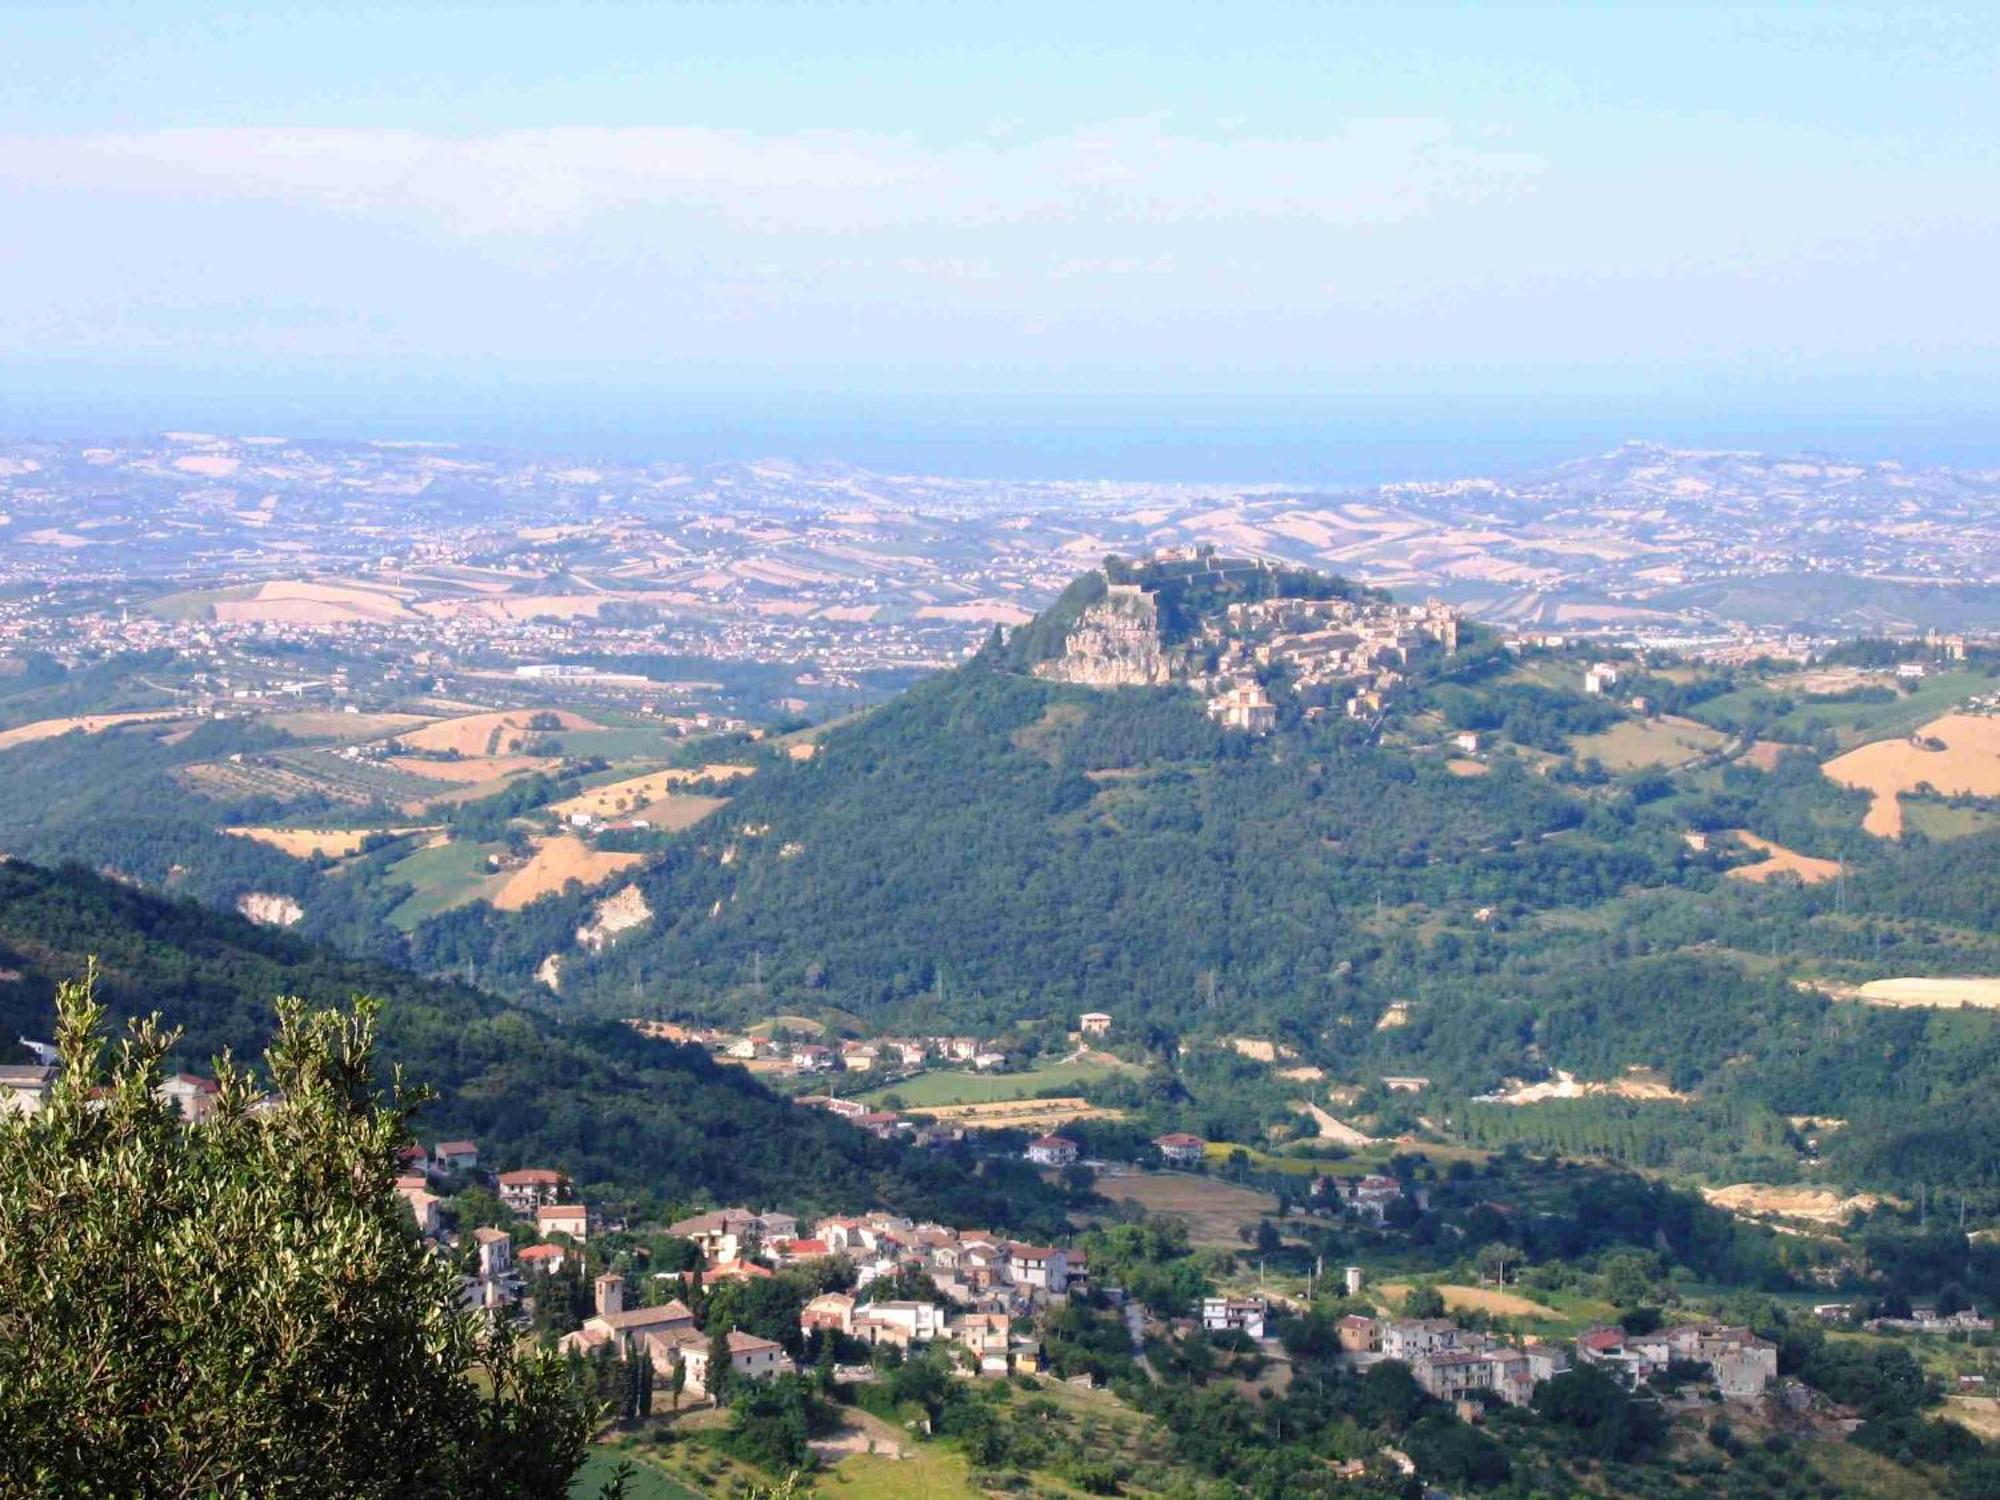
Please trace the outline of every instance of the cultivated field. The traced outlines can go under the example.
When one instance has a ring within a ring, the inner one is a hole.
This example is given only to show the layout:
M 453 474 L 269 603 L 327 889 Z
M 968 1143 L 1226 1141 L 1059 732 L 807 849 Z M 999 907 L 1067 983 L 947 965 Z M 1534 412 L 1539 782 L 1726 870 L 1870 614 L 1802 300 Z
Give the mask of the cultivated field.
M 1437 1289 L 1443 1297 L 1448 1311 L 1476 1311 L 1498 1316 L 1545 1319 L 1561 1318 L 1557 1309 L 1502 1289 L 1440 1283 Z M 1400 1304 L 1412 1288 L 1408 1283 L 1387 1282 L 1377 1289 Z
M 1658 765 L 1670 767 L 1682 765 L 1718 751 L 1729 742 L 1726 734 L 1688 719 L 1664 718 L 1624 721 L 1603 732 L 1577 738 L 1571 747 L 1579 758 L 1596 758 L 1608 771 L 1623 771 Z
M 430 717 L 414 714 L 392 713 L 347 713 L 311 710 L 270 715 L 263 722 L 286 733 L 302 739 L 327 739 L 339 741 L 368 741 L 402 734 L 434 722 Z
M 522 709 L 470 715 L 433 724 L 399 737 L 408 748 L 433 752 L 454 752 L 466 757 L 490 757 L 514 754 L 524 742 L 545 733 L 529 727 L 531 720 L 547 714 L 561 726 L 546 733 L 602 728 L 596 722 L 570 711 Z
M 1837 862 L 1803 855 L 1744 830 L 1738 829 L 1730 832 L 1740 843 L 1766 856 L 1755 863 L 1736 867 L 1727 872 L 1730 878 L 1761 883 L 1782 875 L 1795 877 L 1805 884 L 1816 884 L 1835 878 L 1840 868 Z
M 318 853 L 337 859 L 358 853 L 366 840 L 377 835 L 386 834 L 399 837 L 432 829 L 414 827 L 328 830 L 238 826 L 223 829 L 230 835 L 252 839 L 296 858 L 306 858 Z
M 176 710 L 101 714 L 49 719 L 33 722 L 0 733 L 0 751 L 81 730 L 87 734 L 98 734 L 125 724 L 168 721 L 186 717 L 183 712 Z
M 561 892 L 572 879 L 587 889 L 601 883 L 643 861 L 644 856 L 636 853 L 595 850 L 575 836 L 562 835 L 537 841 L 534 855 L 526 864 L 511 872 L 492 898 L 495 908 L 505 911 L 516 911 L 547 895 Z
M 1075 1120 L 1123 1118 L 1123 1111 L 1092 1106 L 1080 1097 L 1071 1096 L 1027 1100 L 1019 1099 L 912 1107 L 939 1120 L 969 1129 L 1010 1129 L 1051 1130 Z
M 264 584 L 245 596 L 222 595 L 209 602 L 207 613 L 216 620 L 243 623 L 289 623 L 315 625 L 387 621 L 409 617 L 410 611 L 403 599 L 388 591 L 355 586 L 318 584 L 301 581 L 277 581 Z
M 447 841 L 421 848 L 390 866 L 385 873 L 388 879 L 411 886 L 410 895 L 389 914 L 389 923 L 406 932 L 433 915 L 483 899 L 490 899 L 506 878 L 494 873 L 487 858 L 497 847 L 462 841 Z
M 1198 1245 L 1240 1247 L 1238 1228 L 1276 1210 L 1276 1201 L 1271 1195 L 1199 1174 L 1189 1173 L 1143 1172 L 1100 1177 L 1095 1187 L 1105 1197 L 1135 1204 L 1149 1214 L 1177 1217 L 1187 1222 L 1191 1241 Z
M 1825 763 L 1824 774 L 1837 783 L 1869 792 L 1873 800 L 1862 825 L 1868 832 L 1885 837 L 1900 837 L 1904 823 L 1899 794 L 1927 785 L 1941 794 L 2000 797 L 2000 717 L 1950 714 L 1921 726 L 1912 737 L 1867 744 Z M 1943 750 L 1925 748 L 1926 739 L 1943 743 Z
M 565 818 L 574 813 L 588 813 L 606 821 L 641 815 L 660 825 L 664 817 L 674 819 L 671 827 L 684 827 L 725 803 L 727 799 L 677 793 L 676 788 L 705 779 L 724 783 L 752 773 L 752 767 L 733 765 L 710 765 L 697 770 L 665 769 L 602 784 L 549 806 L 550 812 Z M 655 808 L 673 809 L 656 814 Z M 699 813 L 692 808 L 705 805 Z
M 886 1085 L 863 1096 L 873 1101 L 891 1092 L 898 1096 L 907 1108 L 927 1110 L 940 1105 L 988 1105 L 999 1102 L 1029 1100 L 1044 1105 L 1060 1101 L 1032 1097 L 1057 1088 L 1073 1088 L 1102 1080 L 1131 1069 L 1123 1062 L 1081 1059 L 1060 1062 L 1021 1073 L 997 1074 L 939 1070 L 924 1073 L 903 1082 Z
M 537 771 L 551 771 L 559 764 L 558 760 L 529 756 L 507 755 L 489 757 L 481 756 L 455 760 L 434 760 L 411 756 L 391 757 L 387 764 L 409 775 L 460 785 L 469 785 L 503 780 Z

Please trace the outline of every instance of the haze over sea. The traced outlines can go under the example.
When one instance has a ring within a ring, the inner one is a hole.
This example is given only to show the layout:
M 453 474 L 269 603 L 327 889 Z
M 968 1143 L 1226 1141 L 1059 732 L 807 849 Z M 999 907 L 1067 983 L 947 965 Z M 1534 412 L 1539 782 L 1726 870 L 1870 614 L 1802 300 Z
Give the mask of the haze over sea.
M 549 454 L 702 463 L 775 458 L 841 462 L 879 471 L 1004 479 L 1095 479 L 1173 483 L 1341 485 L 1512 472 L 1604 451 L 1634 439 L 1684 447 L 1820 453 L 1855 459 L 1972 468 L 2000 466 L 2000 419 L 1976 407 L 1798 407 L 1752 401 L 1600 404 L 1396 399 L 1350 395 L 1323 401 L 1216 396 L 1070 397 L 863 394 L 618 396 L 592 393 L 446 389 L 430 392 L 117 394 L 0 393 L 0 440 L 127 437 L 170 430 L 279 435 L 302 440 L 436 442 Z

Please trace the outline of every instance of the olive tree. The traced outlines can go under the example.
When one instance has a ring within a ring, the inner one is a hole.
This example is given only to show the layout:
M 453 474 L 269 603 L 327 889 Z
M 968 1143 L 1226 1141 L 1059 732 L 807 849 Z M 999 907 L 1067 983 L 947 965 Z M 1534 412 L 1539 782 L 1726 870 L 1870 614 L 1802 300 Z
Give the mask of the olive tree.
M 109 1048 L 89 977 L 58 994 L 59 1071 L 38 1112 L 0 1116 L 0 1443 L 10 1481 L 35 1494 L 146 1496 L 563 1496 L 596 1416 L 551 1358 L 521 1347 L 463 1306 L 458 1272 L 420 1238 L 394 1183 L 412 1112 L 427 1096 L 395 1079 L 385 1094 L 374 1075 L 375 1004 L 358 999 L 350 1012 L 311 1011 L 299 1000 L 279 1000 L 264 1089 L 229 1057 L 219 1058 L 213 1114 L 191 1124 L 159 1093 L 164 1059 L 177 1038 L 154 1015 Z

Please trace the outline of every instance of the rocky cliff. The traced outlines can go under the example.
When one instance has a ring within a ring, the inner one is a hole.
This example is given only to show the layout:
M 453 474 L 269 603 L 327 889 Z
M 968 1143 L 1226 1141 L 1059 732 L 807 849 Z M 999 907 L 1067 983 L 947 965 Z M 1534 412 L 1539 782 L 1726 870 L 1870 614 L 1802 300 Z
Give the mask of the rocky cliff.
M 1102 599 L 1083 610 L 1065 639 L 1062 655 L 1034 664 L 1033 674 L 1046 679 L 1101 688 L 1168 684 L 1173 676 L 1162 642 L 1155 596 L 1133 585 L 1111 584 Z

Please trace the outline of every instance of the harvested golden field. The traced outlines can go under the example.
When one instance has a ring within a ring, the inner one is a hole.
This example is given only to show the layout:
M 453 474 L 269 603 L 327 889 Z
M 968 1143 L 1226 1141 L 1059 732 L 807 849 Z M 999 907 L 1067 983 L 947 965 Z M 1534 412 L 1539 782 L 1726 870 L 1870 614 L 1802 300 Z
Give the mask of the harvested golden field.
M 1909 738 L 1867 744 L 1825 763 L 1822 769 L 1829 780 L 1870 793 L 1873 800 L 1863 823 L 1864 830 L 1882 837 L 1899 838 L 1904 824 L 1899 795 L 1927 785 L 1942 795 L 2000 796 L 2000 717 L 1950 713 L 1925 725 Z M 1943 744 L 1943 750 L 1926 748 L 1925 740 Z
M 431 717 L 401 713 L 347 713 L 311 710 L 270 715 L 264 722 L 286 733 L 302 738 L 366 741 L 402 734 L 434 722 Z
M 38 721 L 0 732 L 0 750 L 59 736 L 77 730 L 90 734 L 97 734 L 126 724 L 170 721 L 187 716 L 177 709 L 88 715 Z
M 1452 775 L 1463 778 L 1478 777 L 1490 774 L 1490 766 L 1483 762 L 1462 758 L 1454 758 L 1446 762 L 1446 769 Z
M 1518 1294 L 1499 1289 L 1442 1283 L 1438 1288 L 1449 1312 L 1476 1311 L 1496 1316 L 1555 1319 L 1562 1316 L 1557 1310 Z M 1407 1282 L 1387 1282 L 1377 1289 L 1399 1304 L 1412 1288 Z
M 2000 979 L 1968 977 L 1948 978 L 1911 977 L 1872 981 L 1862 984 L 1853 991 L 1853 997 L 1869 1004 L 1886 1007 L 1955 1009 L 1959 1008 L 2000 1009 Z
M 388 764 L 403 772 L 428 779 L 460 785 L 500 781 L 534 771 L 549 771 L 561 764 L 557 759 L 523 756 L 472 757 L 456 760 L 436 760 L 413 756 L 390 757 Z
M 259 842 L 296 858 L 307 858 L 317 853 L 338 859 L 358 853 L 367 839 L 380 834 L 399 836 L 435 830 L 419 827 L 325 830 L 237 826 L 223 829 L 225 833 Z
M 435 723 L 399 738 L 409 748 L 433 752 L 455 752 L 468 757 L 493 757 L 514 754 L 523 743 L 542 734 L 597 729 L 603 726 L 583 716 L 569 711 L 520 709 L 476 714 Z M 538 718 L 558 726 L 545 731 L 532 728 L 530 721 Z
M 1946 1398 L 1944 1416 L 1989 1442 L 2000 1442 L 2000 1397 L 1952 1395 Z
M 1049 1098 L 1002 1100 L 963 1104 L 911 1106 L 918 1112 L 967 1129 L 1029 1129 L 1050 1130 L 1075 1120 L 1123 1118 L 1123 1111 L 1092 1106 L 1079 1096 Z
M 561 892 L 572 879 L 586 888 L 594 887 L 644 860 L 639 853 L 598 851 L 572 835 L 561 835 L 536 841 L 534 857 L 509 875 L 493 898 L 493 906 L 502 911 L 517 911 L 543 896 Z
M 1703 1199 L 1716 1206 L 1741 1215 L 1771 1215 L 1836 1226 L 1844 1223 L 1856 1213 L 1876 1209 L 1883 1200 L 1869 1193 L 1842 1197 L 1837 1190 L 1825 1187 L 1800 1186 L 1780 1187 L 1749 1183 L 1702 1189 Z
M 1176 1217 L 1187 1222 L 1191 1241 L 1196 1245 L 1240 1247 L 1238 1228 L 1276 1210 L 1276 1200 L 1271 1195 L 1195 1173 L 1138 1172 L 1100 1176 L 1095 1189 L 1106 1197 L 1135 1204 L 1148 1213 Z
M 575 813 L 586 813 L 607 821 L 630 816 L 649 816 L 649 806 L 670 801 L 705 802 L 720 806 L 728 799 L 676 795 L 676 788 L 705 779 L 724 783 L 752 773 L 753 767 L 720 764 L 704 766 L 696 770 L 674 769 L 659 770 L 594 787 L 579 794 L 550 805 L 549 811 L 563 818 Z
M 1749 848 L 1766 856 L 1760 861 L 1728 870 L 1731 879 L 1762 883 L 1782 875 L 1795 877 L 1807 886 L 1834 879 L 1839 872 L 1839 864 L 1835 861 L 1803 855 L 1744 830 L 1731 830 L 1732 836 Z

